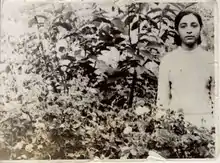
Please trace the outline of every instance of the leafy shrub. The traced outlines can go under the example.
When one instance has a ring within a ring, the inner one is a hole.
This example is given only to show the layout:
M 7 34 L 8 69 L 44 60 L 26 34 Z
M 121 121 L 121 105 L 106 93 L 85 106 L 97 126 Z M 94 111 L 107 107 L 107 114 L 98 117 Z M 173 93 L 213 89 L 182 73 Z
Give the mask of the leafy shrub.
M 73 79 L 69 94 L 63 93 L 54 93 L 48 90 L 46 83 L 40 77 L 35 74 L 29 74 L 24 81 L 22 96 L 17 97 L 9 96 L 11 98 L 5 104 L 4 108 L 1 113 L 1 132 L 3 135 L 1 138 L 1 148 L 5 151 L 9 151 L 9 157 L 13 159 L 91 159 L 96 157 L 101 159 L 140 158 L 147 158 L 149 150 L 155 150 L 163 156 L 167 158 L 201 158 L 214 156 L 214 139 L 211 135 L 210 131 L 203 129 L 198 129 L 184 122 L 181 113 L 175 113 L 171 111 L 164 111 L 156 109 L 152 106 L 148 106 L 126 109 L 104 105 L 95 97 L 93 88 L 88 88 L 82 81 L 87 79 L 77 78 Z M 5 91 L 12 94 L 16 86 L 12 89 L 8 86 Z M 7 81 L 10 86 L 16 81 L 12 79 L 12 83 Z M 9 79 L 14 75 L 8 74 Z
M 144 10 L 140 4 L 132 4 L 127 6 L 126 12 L 118 8 L 119 13 L 126 17 L 124 23 L 115 17 L 121 24 L 111 21 L 100 13 L 101 9 L 93 3 L 92 7 L 94 19 L 90 20 L 79 19 L 73 16 L 72 9 L 61 4 L 60 8 L 52 12 L 47 11 L 48 19 L 43 15 L 34 16 L 29 23 L 30 27 L 36 25 L 37 32 L 27 34 L 18 41 L 10 42 L 12 53 L 6 63 L 6 70 L 0 73 L 1 85 L 0 117 L 0 156 L 5 159 L 90 159 L 94 158 L 107 159 L 120 159 L 147 158 L 150 150 L 154 150 L 166 158 L 199 158 L 214 157 L 214 135 L 211 131 L 193 126 L 184 121 L 183 115 L 169 110 L 165 111 L 159 109 L 154 106 L 156 94 L 157 80 L 156 75 L 143 65 L 149 62 L 159 63 L 158 58 L 170 43 L 166 43 L 168 36 L 168 31 L 163 33 L 157 24 L 172 22 L 173 18 L 169 14 L 175 14 L 167 3 L 164 9 L 152 8 L 146 3 L 144 8 L 150 13 L 157 14 L 153 19 L 138 11 Z M 122 59 L 117 60 L 117 68 L 110 66 L 105 62 L 97 60 L 98 55 L 104 55 L 103 51 L 115 48 L 120 55 Z M 132 43 L 130 31 L 139 30 L 137 43 Z M 147 43 L 147 49 L 143 49 L 144 44 L 139 44 L 142 38 L 142 43 Z M 164 16 L 156 24 L 155 22 L 160 16 Z M 155 43 L 154 39 L 159 40 L 161 44 Z M 185 6 L 179 4 L 180 11 Z M 38 22 L 38 17 L 46 21 Z M 143 29 L 138 28 L 140 23 Z M 120 25 L 127 28 L 119 28 Z M 171 35 L 173 30 L 169 28 Z M 162 48 L 156 49 L 162 44 Z

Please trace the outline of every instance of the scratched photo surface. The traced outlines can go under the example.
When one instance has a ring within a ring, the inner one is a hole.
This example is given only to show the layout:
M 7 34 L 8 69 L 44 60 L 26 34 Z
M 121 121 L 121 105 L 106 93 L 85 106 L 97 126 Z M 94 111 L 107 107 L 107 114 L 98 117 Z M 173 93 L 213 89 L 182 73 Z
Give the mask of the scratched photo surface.
M 214 22 L 216 1 L 211 1 L 187 3 L 159 2 L 148 1 L 127 3 L 123 1 L 86 2 L 82 1 L 65 2 L 45 1 L 1 0 L 1 17 L 0 90 L 0 160 L 21 160 L 94 159 L 146 159 L 153 157 L 168 159 L 175 158 L 179 159 L 200 158 L 215 158 L 215 96 L 216 80 L 215 75 Z

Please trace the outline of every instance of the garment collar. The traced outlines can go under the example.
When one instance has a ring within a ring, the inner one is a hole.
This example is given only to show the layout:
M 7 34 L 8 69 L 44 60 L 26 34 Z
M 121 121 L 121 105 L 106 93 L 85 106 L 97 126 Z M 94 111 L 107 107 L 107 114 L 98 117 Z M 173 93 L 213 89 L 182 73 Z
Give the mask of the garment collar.
M 200 45 L 198 45 L 195 49 L 191 50 L 187 50 L 183 49 L 180 45 L 178 48 L 179 50 L 185 53 L 188 53 L 189 54 L 197 52 L 201 50 L 202 49 Z

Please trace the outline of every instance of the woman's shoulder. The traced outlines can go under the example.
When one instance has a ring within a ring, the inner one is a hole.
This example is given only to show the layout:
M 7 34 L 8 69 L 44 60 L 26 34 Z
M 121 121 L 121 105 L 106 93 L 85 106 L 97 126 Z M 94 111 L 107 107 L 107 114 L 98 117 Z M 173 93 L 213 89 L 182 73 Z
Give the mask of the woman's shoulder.
M 214 52 L 207 50 L 203 47 L 201 46 L 199 46 L 199 48 L 203 53 L 204 54 L 205 54 L 208 55 L 206 54 L 210 55 L 214 55 Z
M 198 55 L 202 56 L 204 60 L 208 62 L 209 63 L 214 63 L 215 58 L 214 53 L 215 52 L 208 51 L 202 48 L 201 49 L 201 53 L 199 54 Z
M 171 62 L 179 55 L 177 55 L 179 52 L 179 48 L 177 48 L 173 50 L 164 54 L 164 55 L 161 59 L 162 62 L 170 62 L 171 60 Z

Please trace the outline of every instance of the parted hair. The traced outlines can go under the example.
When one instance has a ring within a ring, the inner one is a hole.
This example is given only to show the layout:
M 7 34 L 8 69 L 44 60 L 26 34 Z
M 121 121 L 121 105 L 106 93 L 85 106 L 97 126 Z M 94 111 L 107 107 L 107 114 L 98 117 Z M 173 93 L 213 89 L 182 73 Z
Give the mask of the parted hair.
M 197 13 L 193 11 L 189 10 L 182 10 L 184 11 L 180 11 L 178 15 L 176 16 L 175 20 L 175 24 L 174 24 L 175 26 L 175 30 L 178 31 L 178 27 L 180 22 L 183 17 L 187 15 L 192 14 L 196 17 L 200 25 L 200 29 L 202 29 L 203 25 L 202 19 L 200 15 Z M 175 43 L 179 46 L 181 45 L 182 41 L 179 35 L 177 34 L 176 34 L 174 39 Z M 198 42 L 196 43 L 201 44 L 202 40 L 201 42 L 201 36 L 199 36 L 198 41 Z

